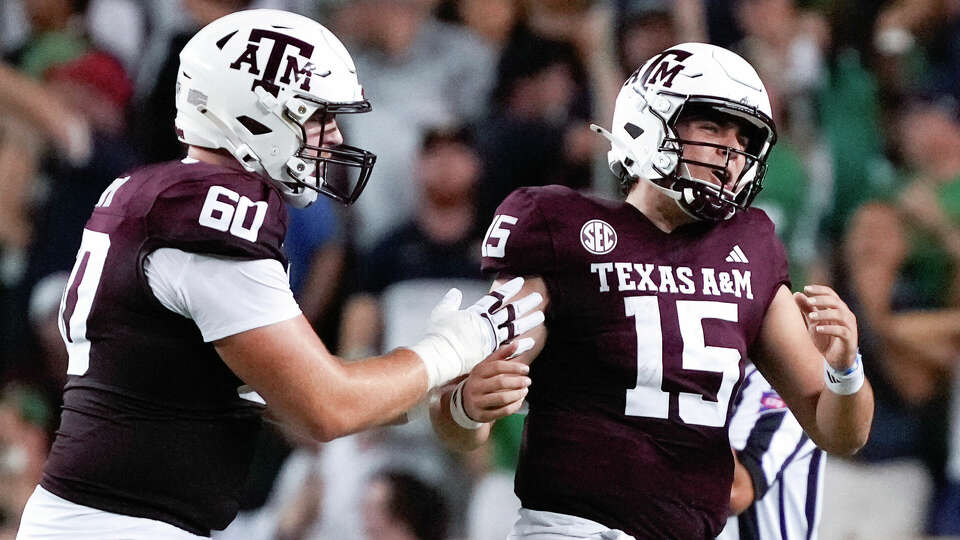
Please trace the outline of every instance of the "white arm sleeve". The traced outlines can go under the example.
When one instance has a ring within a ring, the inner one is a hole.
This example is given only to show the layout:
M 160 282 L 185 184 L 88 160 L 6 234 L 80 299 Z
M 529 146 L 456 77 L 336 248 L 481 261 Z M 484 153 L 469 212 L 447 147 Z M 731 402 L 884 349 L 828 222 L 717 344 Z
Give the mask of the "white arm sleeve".
M 172 248 L 161 248 L 150 254 L 145 260 L 144 269 L 148 284 L 158 300 L 170 310 L 194 321 L 200 330 L 205 342 L 209 342 L 252 329 L 291 319 L 301 313 L 290 288 L 288 277 L 279 261 L 271 259 L 243 260 L 191 253 Z

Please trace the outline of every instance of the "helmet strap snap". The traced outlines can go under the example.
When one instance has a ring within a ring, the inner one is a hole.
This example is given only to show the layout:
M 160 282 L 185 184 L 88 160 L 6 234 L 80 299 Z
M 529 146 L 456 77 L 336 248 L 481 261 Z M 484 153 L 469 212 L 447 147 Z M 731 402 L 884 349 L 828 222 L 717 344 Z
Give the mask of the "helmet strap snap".
M 297 180 L 302 182 L 312 174 L 316 168 L 315 164 L 306 162 L 307 161 L 295 156 L 289 159 L 286 163 L 286 166 L 290 176 Z

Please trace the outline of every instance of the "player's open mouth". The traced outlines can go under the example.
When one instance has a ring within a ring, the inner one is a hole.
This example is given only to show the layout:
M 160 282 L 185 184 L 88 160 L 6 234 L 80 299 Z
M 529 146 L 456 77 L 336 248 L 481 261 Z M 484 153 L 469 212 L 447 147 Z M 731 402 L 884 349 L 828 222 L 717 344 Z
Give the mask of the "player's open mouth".
M 721 169 L 717 169 L 711 168 L 709 173 L 706 177 L 706 182 L 727 191 L 732 191 L 733 185 L 730 180 L 731 176 L 728 171 Z
M 716 180 L 716 184 L 722 187 L 728 187 L 727 184 L 729 180 L 729 175 L 726 170 L 721 170 L 713 169 L 711 172 L 713 179 L 711 180 Z
M 691 176 L 692 179 L 705 185 L 709 186 L 713 189 L 717 190 L 717 194 L 721 193 L 725 193 L 729 196 L 733 196 L 734 192 L 735 182 L 731 183 L 730 180 L 731 176 L 728 171 L 721 169 L 710 167 L 707 173 L 699 176 Z

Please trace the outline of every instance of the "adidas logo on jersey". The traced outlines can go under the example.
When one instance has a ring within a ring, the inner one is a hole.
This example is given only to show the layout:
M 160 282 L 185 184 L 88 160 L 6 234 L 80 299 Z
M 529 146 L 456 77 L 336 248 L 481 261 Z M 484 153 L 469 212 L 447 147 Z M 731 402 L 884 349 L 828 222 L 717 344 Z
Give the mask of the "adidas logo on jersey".
M 725 260 L 726 262 L 741 263 L 749 263 L 749 261 L 744 253 L 739 246 L 740 245 L 735 245 L 731 250 L 729 254 Z

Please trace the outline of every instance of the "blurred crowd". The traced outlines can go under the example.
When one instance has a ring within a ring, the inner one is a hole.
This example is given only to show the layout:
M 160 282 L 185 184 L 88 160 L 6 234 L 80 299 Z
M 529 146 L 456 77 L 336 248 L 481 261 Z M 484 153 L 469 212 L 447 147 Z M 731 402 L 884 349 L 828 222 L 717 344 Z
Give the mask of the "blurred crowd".
M 615 178 L 606 170 L 606 144 L 586 127 L 591 122 L 607 125 L 620 84 L 650 56 L 680 41 L 704 41 L 734 49 L 756 66 L 771 96 L 779 135 L 757 203 L 772 217 L 789 252 L 794 288 L 812 282 L 832 284 L 852 304 L 859 320 L 864 363 L 878 398 L 871 440 L 855 459 L 828 461 L 821 538 L 903 538 L 960 535 L 960 163 L 960 0 L 4 0 L 0 6 L 0 397 L 0 539 L 13 537 L 23 505 L 35 485 L 58 418 L 59 393 L 66 376 L 66 355 L 57 326 L 59 303 L 88 215 L 104 188 L 125 169 L 184 156 L 173 125 L 178 52 L 197 28 L 233 10 L 258 7 L 287 9 L 315 18 L 333 30 L 350 49 L 374 113 L 342 121 L 347 143 L 375 151 L 379 159 L 364 195 L 349 209 L 325 198 L 292 214 L 287 243 L 293 291 L 322 338 L 343 357 L 360 358 L 415 340 L 434 302 L 453 284 L 472 301 L 488 288 L 479 271 L 480 244 L 495 207 L 515 187 L 558 184 L 617 198 Z M 409 422 L 319 445 L 273 426 L 263 432 L 240 517 L 219 538 L 398 539 L 504 539 L 519 504 L 511 490 L 522 416 L 497 422 L 493 444 L 468 455 L 453 455 L 435 441 L 424 408 L 410 412 Z

